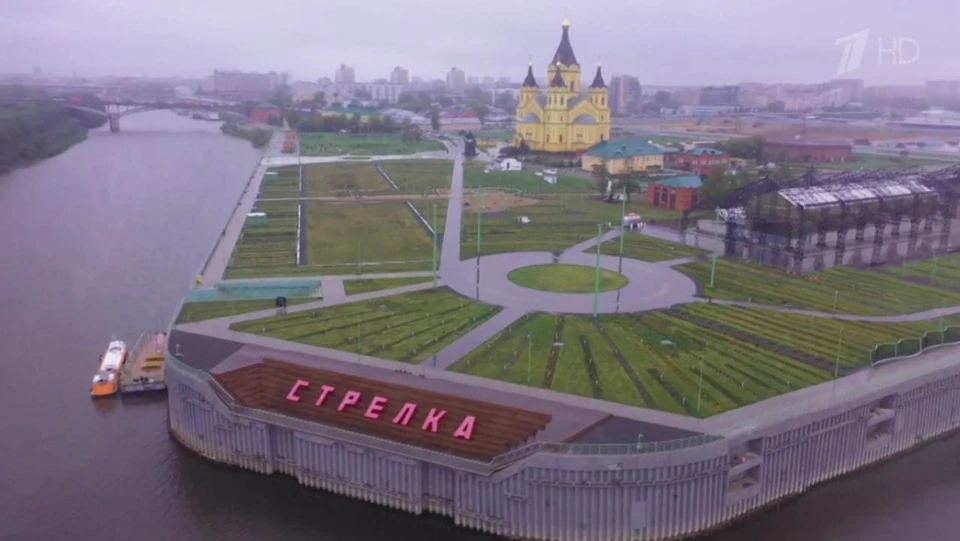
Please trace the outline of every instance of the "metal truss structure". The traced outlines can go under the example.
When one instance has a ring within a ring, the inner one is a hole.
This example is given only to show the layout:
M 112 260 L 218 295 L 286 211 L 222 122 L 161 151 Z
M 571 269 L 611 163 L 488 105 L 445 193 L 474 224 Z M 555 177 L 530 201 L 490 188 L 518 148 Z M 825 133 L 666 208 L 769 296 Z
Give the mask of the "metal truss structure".
M 960 164 L 931 172 L 924 172 L 922 168 L 884 169 L 866 171 L 832 172 L 811 170 L 796 178 L 778 182 L 766 177 L 739 188 L 720 200 L 702 199 L 682 215 L 681 228 L 685 231 L 690 225 L 691 215 L 697 211 L 725 209 L 716 213 L 725 222 L 724 241 L 726 255 L 734 257 L 748 247 L 771 251 L 787 268 L 799 273 L 803 268 L 807 247 L 814 238 L 818 256 L 815 267 L 822 268 L 823 255 L 828 247 L 828 236 L 834 236 L 834 265 L 843 264 L 850 230 L 854 230 L 854 243 L 860 243 L 851 263 L 862 264 L 861 251 L 866 240 L 866 229 L 871 226 L 873 251 L 869 265 L 885 264 L 884 246 L 895 252 L 904 219 L 909 223 L 906 253 L 915 253 L 921 228 L 928 238 L 939 224 L 939 248 L 948 246 L 952 219 L 957 216 L 957 204 L 960 199 Z

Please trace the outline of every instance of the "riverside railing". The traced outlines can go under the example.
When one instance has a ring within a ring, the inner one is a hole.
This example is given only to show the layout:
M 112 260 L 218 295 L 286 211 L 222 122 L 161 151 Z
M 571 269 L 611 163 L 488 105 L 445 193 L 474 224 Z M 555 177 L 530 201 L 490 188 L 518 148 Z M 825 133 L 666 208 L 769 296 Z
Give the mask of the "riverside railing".
M 960 326 L 949 326 L 939 330 L 927 331 L 922 336 L 905 338 L 893 343 L 884 343 L 878 344 L 870 351 L 870 362 L 872 366 L 901 358 L 911 357 L 919 354 L 928 349 L 940 346 L 960 343 Z

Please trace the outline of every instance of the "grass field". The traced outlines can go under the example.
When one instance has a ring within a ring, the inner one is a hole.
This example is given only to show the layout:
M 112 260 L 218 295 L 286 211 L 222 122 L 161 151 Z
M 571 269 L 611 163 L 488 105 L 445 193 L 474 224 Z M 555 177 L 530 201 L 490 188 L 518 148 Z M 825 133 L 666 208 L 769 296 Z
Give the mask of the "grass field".
M 296 264 L 297 201 L 258 201 L 252 211 L 266 212 L 267 216 L 267 225 L 252 225 L 245 223 L 233 252 L 227 271 L 227 277 L 239 277 L 235 272 L 244 268 L 246 277 L 270 275 L 270 269 L 285 269 Z
M 537 204 L 517 207 L 494 213 L 483 213 L 480 219 L 481 235 L 481 253 L 488 254 L 521 251 L 559 251 L 596 236 L 598 224 L 603 224 L 605 231 L 607 223 L 617 224 L 621 222 L 621 204 L 604 202 L 597 199 L 570 195 L 545 198 Z M 461 258 L 476 257 L 476 246 L 478 213 L 472 207 L 464 209 L 461 236 L 462 243 Z M 647 219 L 669 219 L 678 218 L 679 214 L 650 206 L 636 198 L 627 205 L 627 211 L 641 214 Z M 531 219 L 529 224 L 520 224 L 517 219 L 523 215 Z
M 246 313 L 275 308 L 275 299 L 258 299 L 254 300 L 220 301 L 184 303 L 175 323 L 187 323 Z M 289 306 L 320 300 L 315 298 L 291 298 L 287 300 Z
M 434 220 L 433 214 L 434 206 L 436 207 L 436 228 L 438 235 L 442 235 L 444 231 L 448 206 L 448 199 L 431 199 L 429 200 L 414 200 L 410 202 L 432 227 Z M 438 243 L 441 241 L 438 238 Z
M 348 154 L 355 155 L 399 155 L 410 154 L 428 151 L 443 151 L 445 148 L 440 142 L 422 139 L 418 141 L 403 141 L 399 134 L 383 134 L 361 135 L 326 133 L 301 133 L 301 152 L 303 156 L 339 156 Z
M 905 168 L 923 165 L 949 165 L 950 163 L 942 161 L 907 157 L 903 159 L 896 156 L 867 155 L 861 154 L 855 155 L 856 161 L 841 163 L 824 163 L 815 165 L 817 168 L 826 169 L 853 170 L 866 169 L 864 170 L 889 168 Z
M 835 320 L 698 303 L 670 312 L 652 312 L 631 316 L 601 316 L 597 322 L 587 316 L 561 316 L 539 313 L 526 316 L 453 365 L 452 370 L 485 377 L 682 414 L 705 417 L 832 379 L 836 360 L 839 329 Z M 874 342 L 929 327 L 932 322 L 904 324 L 844 323 L 840 352 L 840 370 L 864 366 Z M 697 407 L 702 373 L 702 392 Z
M 511 143 L 514 134 L 514 130 L 480 130 L 475 133 L 476 140 L 495 140 L 506 143 Z
M 318 274 L 344 274 L 354 271 L 358 263 L 386 262 L 403 263 L 402 270 L 428 270 L 432 268 L 433 249 L 432 238 L 420 224 L 406 205 L 400 202 L 380 203 L 324 203 L 308 202 L 307 229 L 308 262 L 312 265 L 338 265 Z M 384 270 L 378 264 L 365 272 L 396 272 L 396 270 Z
M 330 164 L 316 164 L 305 166 L 305 191 L 307 196 L 314 197 L 346 197 L 353 196 L 358 193 L 367 195 L 395 193 L 389 184 L 376 169 L 373 163 L 334 163 Z
M 952 254 L 945 256 L 938 256 L 935 264 L 933 258 L 908 262 L 904 265 L 891 265 L 883 267 L 882 271 L 891 276 L 899 277 L 912 282 L 940 287 L 955 291 L 960 290 L 960 254 Z
M 596 268 L 580 265 L 558 264 L 545 264 L 518 268 L 509 273 L 508 278 L 511 282 L 526 288 L 559 293 L 594 293 L 596 285 Z M 610 291 L 622 288 L 627 285 L 628 281 L 623 275 L 604 269 L 600 269 L 599 284 L 599 291 Z
M 505 188 L 519 190 L 528 193 L 596 193 L 596 182 L 588 178 L 568 175 L 558 175 L 556 184 L 549 184 L 530 169 L 525 169 L 521 171 L 493 171 L 485 174 L 484 169 L 488 164 L 481 162 L 467 162 L 464 167 L 464 188 Z
M 668 241 L 645 235 L 637 232 L 625 231 L 623 239 L 623 256 L 629 258 L 652 262 L 665 261 L 687 257 L 705 255 L 709 254 L 708 251 L 682 244 Z M 620 254 L 620 237 L 603 242 L 601 249 L 602 254 L 617 256 Z M 596 248 L 589 248 L 587 252 L 593 252 Z
M 837 267 L 801 276 L 785 273 L 774 268 L 721 259 L 717 261 L 715 289 L 708 288 L 711 262 L 700 262 L 674 267 L 704 285 L 704 295 L 717 298 L 738 300 L 831 312 L 870 315 L 885 315 L 916 312 L 960 304 L 960 293 L 946 289 L 909 282 L 887 272 L 857 269 L 849 267 Z
M 427 359 L 498 312 L 499 308 L 471 301 L 455 294 L 444 288 L 441 288 L 313 310 L 239 323 L 231 326 L 235 330 L 405 362 L 419 362 Z
M 430 192 L 440 189 L 449 190 L 451 184 L 453 168 L 453 162 L 448 160 L 408 160 L 404 161 L 390 161 L 380 162 L 380 166 L 397 186 L 400 192 L 414 194 Z
M 408 278 L 359 279 L 343 280 L 344 288 L 347 295 L 353 295 L 417 284 L 432 282 L 432 277 L 410 277 Z
M 271 169 L 264 177 L 260 187 L 259 199 L 284 198 L 295 198 L 299 196 L 299 174 L 297 166 Z M 270 171 L 277 174 L 269 175 Z

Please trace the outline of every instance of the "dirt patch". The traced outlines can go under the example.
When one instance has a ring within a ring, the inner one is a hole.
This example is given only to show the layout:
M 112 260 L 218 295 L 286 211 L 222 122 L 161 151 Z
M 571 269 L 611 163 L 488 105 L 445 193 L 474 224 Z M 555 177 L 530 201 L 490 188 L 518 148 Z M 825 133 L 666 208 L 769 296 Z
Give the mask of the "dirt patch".
M 515 193 L 501 190 L 483 189 L 480 199 L 473 193 L 464 193 L 463 198 L 464 205 L 468 211 L 477 212 L 477 204 L 482 204 L 482 209 L 484 213 L 496 213 L 505 212 L 513 208 L 528 206 L 537 204 L 541 200 L 521 196 Z

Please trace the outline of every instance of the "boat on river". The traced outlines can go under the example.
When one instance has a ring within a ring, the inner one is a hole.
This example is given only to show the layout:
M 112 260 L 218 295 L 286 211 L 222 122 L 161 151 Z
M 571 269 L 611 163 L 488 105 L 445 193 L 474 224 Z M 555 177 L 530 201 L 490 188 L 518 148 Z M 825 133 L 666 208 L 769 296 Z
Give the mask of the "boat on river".
M 122 367 L 128 356 L 128 351 L 126 343 L 120 340 L 114 339 L 109 342 L 106 352 L 100 358 L 100 363 L 98 372 L 94 375 L 91 387 L 91 397 L 97 397 L 112 396 L 118 392 L 119 388 L 119 377 Z

